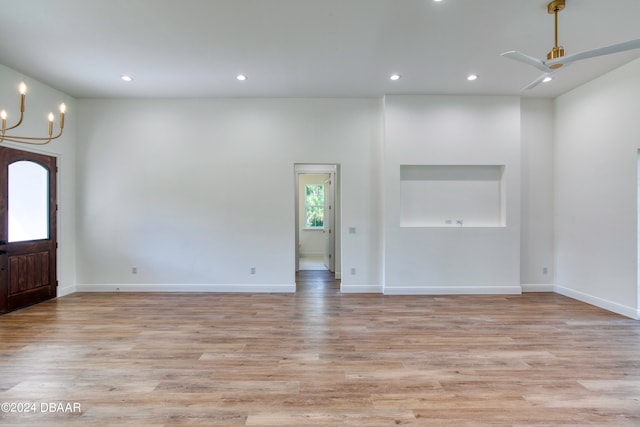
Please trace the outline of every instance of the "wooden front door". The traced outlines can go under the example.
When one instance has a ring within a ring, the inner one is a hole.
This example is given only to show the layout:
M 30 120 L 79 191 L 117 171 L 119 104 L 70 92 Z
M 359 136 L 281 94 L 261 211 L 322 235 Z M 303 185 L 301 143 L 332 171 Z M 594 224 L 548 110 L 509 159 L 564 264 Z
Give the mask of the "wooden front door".
M 50 299 L 56 296 L 57 281 L 56 274 L 56 249 L 57 245 L 56 228 L 56 158 L 49 156 L 4 147 L 0 147 L 0 314 Z

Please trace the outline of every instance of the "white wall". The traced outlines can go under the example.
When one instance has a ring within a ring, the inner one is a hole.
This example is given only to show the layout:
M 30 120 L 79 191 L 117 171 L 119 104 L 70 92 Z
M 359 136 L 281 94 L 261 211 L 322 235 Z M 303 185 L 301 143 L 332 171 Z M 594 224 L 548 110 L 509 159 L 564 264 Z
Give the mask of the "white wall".
M 557 175 L 556 180 L 556 277 L 556 291 L 631 317 L 640 318 L 638 290 L 637 206 L 638 178 L 638 150 L 640 146 L 640 60 L 636 60 L 557 99 L 556 106 Z
M 385 293 L 520 293 L 520 102 L 518 97 L 412 96 L 386 96 L 385 101 L 385 154 L 384 175 L 385 213 Z M 400 187 L 400 165 L 504 165 L 506 223 L 505 227 L 400 227 L 399 191 Z
M 43 117 L 63 100 L 69 108 L 63 137 L 41 148 L 5 143 L 9 147 L 45 153 L 58 157 L 59 242 L 58 259 L 59 295 L 74 291 L 77 282 L 81 290 L 123 289 L 201 289 L 262 290 L 291 290 L 293 285 L 294 239 L 291 174 L 294 163 L 339 163 L 342 171 L 344 292 L 382 290 L 389 293 L 483 292 L 489 290 L 513 291 L 518 268 L 523 290 L 549 290 L 555 280 L 556 291 L 631 317 L 639 318 L 637 214 L 640 89 L 640 61 L 635 61 L 555 100 L 522 98 L 519 111 L 514 98 L 425 96 L 387 97 L 385 111 L 380 100 L 290 99 L 149 100 L 77 100 L 10 69 L 0 66 L 0 105 L 14 115 L 18 105 L 17 84 L 24 79 L 29 88 L 23 133 L 39 133 L 43 127 Z M 400 228 L 398 224 L 399 164 L 506 164 L 509 171 L 507 228 L 501 229 Z M 251 213 L 255 205 L 242 194 L 257 196 L 257 205 L 267 206 L 265 225 Z M 515 160 L 518 148 L 516 133 L 520 135 L 521 163 Z M 513 206 L 521 196 L 521 217 Z M 255 276 L 248 275 L 250 266 L 258 268 Z M 521 237 L 513 230 L 520 221 Z M 81 142 L 76 162 L 76 138 Z M 522 183 L 513 175 L 520 168 Z M 138 266 L 138 275 L 131 274 L 131 266 Z M 387 141 L 383 146 L 383 118 Z
M 555 266 L 554 237 L 554 210 L 555 178 L 554 161 L 554 101 L 549 99 L 521 98 L 521 166 L 522 170 L 521 217 L 521 282 L 524 291 L 553 291 Z
M 8 147 L 41 153 L 56 157 L 59 171 L 57 176 L 58 218 L 58 249 L 57 254 L 58 296 L 73 292 L 76 284 L 76 238 L 75 205 L 76 161 L 75 151 L 76 139 L 75 133 L 78 113 L 76 101 L 71 97 L 20 73 L 0 65 L 0 109 L 6 109 L 9 115 L 6 126 L 11 126 L 19 115 L 19 102 L 18 85 L 23 81 L 27 84 L 28 90 L 25 105 L 25 115 L 23 124 L 16 128 L 16 135 L 29 136 L 46 136 L 48 128 L 46 115 L 51 111 L 56 112 L 60 103 L 64 102 L 67 106 L 64 132 L 62 136 L 46 145 L 36 146 L 6 142 L 1 143 Z
M 58 261 L 59 295 L 80 290 L 140 289 L 291 290 L 294 282 L 294 210 L 292 174 L 294 163 L 340 163 L 342 176 L 343 292 L 378 291 L 405 293 L 512 291 L 522 282 L 524 290 L 548 290 L 555 280 L 556 291 L 628 316 L 640 318 L 638 283 L 638 150 L 640 146 L 640 63 L 640 59 L 552 101 L 507 97 L 388 96 L 385 101 L 364 99 L 78 100 L 0 65 L 0 107 L 14 114 L 18 106 L 17 84 L 24 80 L 29 86 L 24 134 L 43 131 L 43 117 L 63 100 L 69 108 L 63 137 L 41 148 L 5 143 L 9 147 L 45 153 L 58 157 Z M 399 168 L 400 164 L 505 164 L 507 168 L 507 227 L 493 229 L 399 228 Z M 264 209 L 266 215 L 258 220 L 253 209 Z M 248 275 L 250 266 L 258 269 L 255 276 Z
M 360 232 L 342 239 L 342 262 L 357 269 L 358 274 L 342 277 L 343 290 L 380 283 L 381 243 L 379 196 L 375 183 L 379 173 L 381 143 L 382 102 L 374 99 L 176 99 L 170 100 L 80 100 L 81 118 L 78 128 L 79 147 L 78 244 L 79 248 L 78 281 L 81 290 L 144 289 L 175 290 L 293 291 L 295 287 L 295 233 L 293 168 L 295 163 L 341 164 L 342 227 L 357 227 Z M 256 275 L 250 275 L 250 267 L 256 267 Z

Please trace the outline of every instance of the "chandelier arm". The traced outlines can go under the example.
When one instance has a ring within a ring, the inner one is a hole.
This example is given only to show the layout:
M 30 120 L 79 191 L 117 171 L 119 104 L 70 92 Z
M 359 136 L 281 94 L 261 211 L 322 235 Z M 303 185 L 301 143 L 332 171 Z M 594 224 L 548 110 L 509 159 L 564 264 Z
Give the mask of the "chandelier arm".
M 12 126 L 7 128 L 6 125 L 6 113 L 3 109 L 2 114 L 2 135 L 8 130 L 14 129 L 19 126 L 23 121 L 24 114 L 25 110 L 25 106 L 26 94 L 27 88 L 23 81 L 19 86 L 20 97 L 19 106 L 20 116 L 18 122 Z
M 20 139 L 6 138 L 0 138 L 0 143 L 3 142 L 10 142 L 26 144 L 35 145 L 44 145 L 50 142 L 53 138 L 49 139 L 47 138 L 42 141 L 24 140 Z
M 62 134 L 62 129 L 58 134 L 54 136 L 44 137 L 29 137 L 13 136 L 9 135 L 5 136 L 5 135 L 0 136 L 0 143 L 5 141 L 23 143 L 37 145 L 42 145 L 46 144 L 52 140 L 59 138 Z
M 20 117 L 17 123 L 14 125 L 10 127 L 7 127 L 1 130 L 4 131 L 2 132 L 16 128 L 22 124 L 24 113 L 22 110 L 20 113 Z

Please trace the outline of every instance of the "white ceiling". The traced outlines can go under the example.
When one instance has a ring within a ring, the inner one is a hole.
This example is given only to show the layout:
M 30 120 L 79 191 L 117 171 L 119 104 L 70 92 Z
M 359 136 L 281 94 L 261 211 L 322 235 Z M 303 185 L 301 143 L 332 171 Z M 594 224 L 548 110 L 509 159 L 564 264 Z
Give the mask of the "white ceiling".
M 76 97 L 368 97 L 389 94 L 476 94 L 519 95 L 520 89 L 541 74 L 535 68 L 501 57 L 500 53 L 514 49 L 542 59 L 553 44 L 553 16 L 547 13 L 545 0 L 382 0 L 0 0 L 0 63 Z M 560 40 L 569 54 L 640 37 L 640 0 L 566 0 L 567 8 L 560 13 Z M 554 81 L 527 92 L 525 96 L 554 97 L 639 57 L 639 50 L 578 62 L 556 73 Z M 121 74 L 131 74 L 135 80 L 129 84 L 120 81 Z M 481 76 L 473 83 L 465 79 L 470 72 Z M 250 77 L 243 83 L 234 78 L 240 72 Z M 403 75 L 398 82 L 388 80 L 391 73 Z

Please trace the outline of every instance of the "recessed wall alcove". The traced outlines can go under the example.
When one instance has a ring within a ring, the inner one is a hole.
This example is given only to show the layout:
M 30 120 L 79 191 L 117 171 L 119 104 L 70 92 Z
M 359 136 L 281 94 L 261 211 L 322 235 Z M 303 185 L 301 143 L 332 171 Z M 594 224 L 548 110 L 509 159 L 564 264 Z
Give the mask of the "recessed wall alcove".
M 506 225 L 505 205 L 504 165 L 400 165 L 400 227 L 502 227 Z

